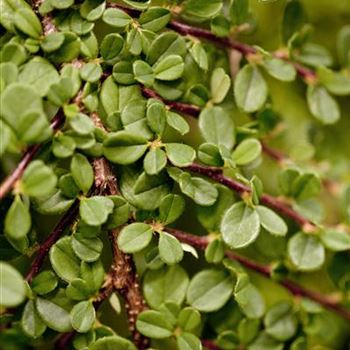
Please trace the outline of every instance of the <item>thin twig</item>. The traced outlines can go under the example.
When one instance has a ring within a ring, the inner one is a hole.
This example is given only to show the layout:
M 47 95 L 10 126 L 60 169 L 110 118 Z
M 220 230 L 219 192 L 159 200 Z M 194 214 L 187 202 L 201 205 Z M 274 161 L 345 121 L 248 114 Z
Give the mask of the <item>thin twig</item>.
M 214 44 L 230 49 L 233 49 L 241 53 L 244 57 L 248 57 L 249 55 L 253 55 L 258 53 L 255 47 L 249 45 L 232 39 L 228 37 L 220 37 L 216 35 L 209 30 L 202 28 L 192 26 L 181 22 L 176 20 L 172 20 L 168 23 L 167 27 L 175 31 L 184 36 L 188 35 L 204 39 L 213 43 Z M 314 71 L 300 64 L 289 59 L 288 56 L 282 55 L 278 51 L 272 54 L 275 57 L 283 59 L 291 63 L 295 68 L 298 74 L 306 81 L 314 81 L 317 77 Z M 109 2 L 108 7 L 118 8 L 124 11 L 133 17 L 138 17 L 141 13 L 141 11 L 134 9 L 129 8 L 118 4 Z
M 71 227 L 78 214 L 79 202 L 77 198 L 71 206 L 62 217 L 48 237 L 45 240 L 42 245 L 40 245 L 38 252 L 34 260 L 31 265 L 30 269 L 25 279 L 30 283 L 34 277 L 38 274 L 51 247 L 55 244 L 62 234 L 67 228 Z
M 6 178 L 0 186 L 0 200 L 4 198 L 9 191 L 13 188 L 15 184 L 22 176 L 25 170 L 31 161 L 38 153 L 42 147 L 43 144 L 37 144 L 29 147 L 24 153 L 21 160 L 14 171 Z M 65 118 L 63 111 L 59 109 L 59 111 L 53 119 L 50 125 L 54 132 L 60 128 L 64 122 Z
M 314 301 L 328 309 L 333 311 L 350 322 L 350 310 L 342 306 L 338 301 L 331 297 L 323 295 L 314 291 L 309 290 L 301 286 L 295 282 L 287 278 L 275 282 L 277 282 L 290 291 L 293 295 L 307 298 Z M 227 258 L 238 262 L 245 267 L 268 278 L 272 279 L 272 271 L 271 266 L 257 263 L 244 256 L 238 255 L 231 251 L 227 251 L 225 254 Z M 198 236 L 176 229 L 166 227 L 165 231 L 173 235 L 182 242 L 189 244 L 196 248 L 203 250 L 208 246 L 209 240 L 207 236 Z
M 153 98 L 161 100 L 166 105 L 172 109 L 173 109 L 181 113 L 183 113 L 191 116 L 195 118 L 197 118 L 202 110 L 197 106 L 190 104 L 180 102 L 172 101 L 165 99 L 160 96 L 153 90 L 144 86 L 141 86 L 141 91 L 144 97 L 149 98 Z
M 306 232 L 311 232 L 316 230 L 316 226 L 312 222 L 302 215 L 297 212 L 288 205 L 279 199 L 270 195 L 266 194 L 262 194 L 260 198 L 260 202 L 275 210 L 281 214 L 293 220 L 297 224 Z M 198 164 L 194 163 L 190 166 L 186 167 L 186 169 L 192 172 L 200 174 L 210 178 L 216 182 L 220 183 L 230 188 L 240 195 L 242 196 L 246 193 L 251 193 L 251 188 L 233 179 L 228 177 L 217 171 L 213 171 L 213 167 L 208 167 Z

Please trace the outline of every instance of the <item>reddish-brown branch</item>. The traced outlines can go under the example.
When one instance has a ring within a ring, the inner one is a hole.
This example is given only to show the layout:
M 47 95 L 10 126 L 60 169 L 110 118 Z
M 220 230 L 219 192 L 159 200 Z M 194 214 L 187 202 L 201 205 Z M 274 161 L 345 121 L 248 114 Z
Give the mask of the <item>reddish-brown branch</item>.
M 181 113 L 183 113 L 191 116 L 196 118 L 199 116 L 201 109 L 197 106 L 180 102 L 170 101 L 165 99 L 160 96 L 153 90 L 142 85 L 141 89 L 143 96 L 147 98 L 155 98 L 161 100 L 166 105 L 172 109 L 173 109 Z
M 302 215 L 297 212 L 288 205 L 279 199 L 267 194 L 263 194 L 260 198 L 261 203 L 275 210 L 281 214 L 291 219 L 303 229 L 304 231 L 308 232 L 312 231 L 316 229 L 315 225 L 309 220 Z M 198 173 L 205 176 L 210 178 L 216 182 L 220 183 L 230 188 L 240 195 L 251 192 L 251 189 L 247 186 L 235 180 L 228 177 L 217 171 L 212 171 L 216 168 L 208 167 L 195 163 L 185 169 L 193 172 Z
M 220 37 L 214 34 L 209 30 L 202 28 L 189 25 L 176 20 L 171 20 L 166 27 L 172 29 L 182 35 L 187 35 L 196 37 L 201 38 L 223 47 L 236 50 L 246 57 L 257 53 L 256 48 L 247 44 L 232 39 L 228 37 Z M 308 81 L 312 81 L 316 79 L 316 73 L 312 70 L 296 62 L 290 60 L 288 56 L 282 55 L 278 52 L 272 53 L 276 57 L 289 61 L 295 68 L 297 72 L 304 80 Z M 113 3 L 108 3 L 108 6 L 121 9 L 133 17 L 137 17 L 140 15 L 141 11 L 134 9 L 129 8 L 122 5 L 117 4 Z
M 6 178 L 0 186 L 0 199 L 3 199 L 9 191 L 13 188 L 15 184 L 22 176 L 25 170 L 31 161 L 38 153 L 42 146 L 42 144 L 38 144 L 28 147 L 28 148 L 23 155 L 21 160 L 14 171 Z M 64 122 L 65 117 L 61 109 L 53 119 L 52 118 L 51 127 L 54 132 L 58 130 Z
M 201 340 L 202 345 L 209 350 L 220 350 L 220 349 L 215 343 L 213 340 L 206 339 L 202 339 L 204 340 Z
M 314 291 L 309 290 L 301 286 L 295 282 L 287 278 L 275 282 L 277 282 L 290 291 L 293 295 L 307 298 L 316 302 L 328 309 L 333 311 L 350 322 L 350 310 L 344 307 L 336 300 L 331 297 L 323 295 Z M 270 266 L 257 263 L 244 256 L 238 255 L 231 251 L 227 251 L 225 254 L 227 258 L 238 262 L 245 267 L 268 278 L 272 278 L 272 270 Z M 166 227 L 165 231 L 173 235 L 182 242 L 192 245 L 192 246 L 201 250 L 205 250 L 205 249 L 209 243 L 208 237 L 204 236 L 198 236 L 179 230 Z
M 55 244 L 62 234 L 67 228 L 71 227 L 78 214 L 79 200 L 75 200 L 75 201 L 72 205 L 62 217 L 53 230 L 40 247 L 36 256 L 26 277 L 26 279 L 30 284 L 34 277 L 38 274 L 51 247 Z
M 284 163 L 287 159 L 287 157 L 281 152 L 280 151 L 270 147 L 265 143 L 263 142 L 261 142 L 263 152 L 272 159 L 279 163 L 280 164 Z

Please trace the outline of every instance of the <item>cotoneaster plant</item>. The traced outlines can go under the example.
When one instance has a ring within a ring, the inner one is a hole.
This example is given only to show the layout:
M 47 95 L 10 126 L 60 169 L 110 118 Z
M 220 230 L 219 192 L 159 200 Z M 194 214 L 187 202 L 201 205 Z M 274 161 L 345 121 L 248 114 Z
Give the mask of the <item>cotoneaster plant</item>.
M 350 108 L 350 5 L 348 1 L 256 0 L 193 0 L 177 1 L 125 0 L 121 1 L 87 0 L 0 0 L 0 91 L 1 184 L 0 349 L 177 350 L 344 350 L 350 342 Z

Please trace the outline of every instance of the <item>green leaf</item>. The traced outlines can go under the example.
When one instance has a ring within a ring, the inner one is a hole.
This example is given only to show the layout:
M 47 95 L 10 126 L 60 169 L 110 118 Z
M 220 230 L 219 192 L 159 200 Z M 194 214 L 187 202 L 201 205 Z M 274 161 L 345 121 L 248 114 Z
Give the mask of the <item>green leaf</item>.
M 323 86 L 319 85 L 309 85 L 307 89 L 307 99 L 308 105 L 313 116 L 325 124 L 332 124 L 338 121 L 340 117 L 340 112 L 339 107 L 337 102 L 327 91 Z
M 98 237 L 92 238 L 88 238 L 81 234 L 77 233 L 72 236 L 72 247 L 75 253 L 82 261 L 91 262 L 96 261 L 100 257 L 103 247 L 103 243 Z
M 194 200 L 198 204 L 204 206 L 209 206 L 213 204 L 216 200 L 218 196 L 218 192 L 215 186 L 209 182 L 201 178 L 197 177 L 191 177 L 187 172 L 181 175 L 179 184 L 182 192 Z
M 49 300 L 41 298 L 36 298 L 36 308 L 42 320 L 47 326 L 56 331 L 62 333 L 71 331 L 72 329 L 69 312 L 64 309 L 64 308 Z
M 203 20 L 214 17 L 221 9 L 222 5 L 223 5 L 221 0 L 214 0 L 210 1 L 204 0 L 188 0 L 183 4 L 185 5 L 182 11 L 182 14 L 186 16 L 197 17 L 198 17 L 202 20 Z
M 60 107 L 66 104 L 68 101 L 72 96 L 72 90 L 71 92 L 72 85 L 72 81 L 71 79 L 67 77 L 62 77 L 58 82 L 51 84 L 51 85 L 47 93 L 47 97 L 50 102 L 54 105 Z
M 271 337 L 266 333 L 265 332 L 261 332 L 258 336 L 254 341 L 254 342 L 249 345 L 248 350 L 283 350 L 284 346 L 284 344 L 278 341 Z
M 118 57 L 121 52 L 122 52 L 124 45 L 124 40 L 122 36 L 116 33 L 110 33 L 112 34 L 107 34 L 103 39 L 101 43 L 100 52 L 103 59 L 107 61 L 113 60 Z
M 274 235 L 279 236 L 284 236 L 288 233 L 288 228 L 283 219 L 270 209 L 264 206 L 258 205 L 256 208 L 257 212 L 258 212 L 261 224 L 267 231 Z
M 125 27 L 131 23 L 132 19 L 126 12 L 119 9 L 113 8 L 109 8 L 105 10 L 103 14 L 102 19 L 105 23 L 113 27 L 121 29 L 125 28 Z
M 320 179 L 316 174 L 312 173 L 304 173 L 296 178 L 293 182 L 292 185 L 292 194 L 297 200 L 302 201 L 316 196 L 320 193 L 321 187 L 321 183 Z
M 132 224 L 125 226 L 121 231 L 118 237 L 118 245 L 123 252 L 128 253 L 135 253 L 143 249 L 148 246 L 152 239 L 153 233 L 152 227 L 150 225 L 142 223 L 132 223 Z
M 200 339 L 196 336 L 190 333 L 185 332 L 181 334 L 176 338 L 178 349 L 181 350 L 202 350 L 202 345 Z
M 114 205 L 113 201 L 107 197 L 99 196 L 94 196 L 89 198 L 85 198 L 81 200 L 79 211 L 81 217 L 84 222 L 91 226 L 98 226 L 105 223 L 108 219 L 108 215 L 112 213 Z
M 21 120 L 29 111 L 43 113 L 42 101 L 39 95 L 28 85 L 20 83 L 13 83 L 5 89 L 1 97 L 1 115 L 5 120 L 7 124 L 15 130 L 17 130 L 21 123 Z
M 183 309 L 182 309 L 178 317 L 178 324 L 184 332 L 193 332 L 197 330 L 201 324 L 201 316 L 199 312 L 195 309 L 191 307 L 187 307 Z
M 194 43 L 190 50 L 190 55 L 191 53 L 192 57 L 194 60 L 202 70 L 207 71 L 208 69 L 208 56 L 202 44 L 198 42 L 197 42 L 195 43 Z
M 136 322 L 136 326 L 138 331 L 142 334 L 148 337 L 155 339 L 161 339 L 166 338 L 171 336 L 172 334 L 173 327 L 168 321 L 165 315 L 160 312 L 151 310 L 152 311 L 145 311 L 140 314 Z
M 221 240 L 217 239 L 215 239 L 209 243 L 205 250 L 205 257 L 207 261 L 207 262 L 216 264 L 221 262 L 223 259 L 225 255 L 225 248 L 224 244 Z
M 80 14 L 81 16 L 89 21 L 95 21 L 100 18 L 105 10 L 106 5 L 105 1 L 101 0 L 85 0 L 80 7 Z
M 25 300 L 26 296 L 26 287 L 23 278 L 19 272 L 13 267 L 7 263 L 0 261 L 0 276 L 1 274 L 0 284 L 1 294 L 0 305 L 4 307 L 14 307 L 19 305 Z
M 250 163 L 260 156 L 262 149 L 261 143 L 256 139 L 254 138 L 249 138 L 244 140 L 233 150 L 232 157 L 236 164 L 242 166 Z
M 174 237 L 171 235 L 165 232 L 161 232 L 160 235 L 158 249 L 159 247 L 159 253 L 160 257 L 166 264 L 171 265 L 175 264 L 181 261 L 183 257 L 183 249 L 180 242 Z
M 42 214 L 47 215 L 55 215 L 61 214 L 67 210 L 72 205 L 73 201 L 72 199 L 67 199 L 60 190 L 55 190 L 48 195 L 43 197 L 35 198 L 33 202 L 35 210 Z
M 248 281 L 247 283 L 245 276 L 243 276 L 241 281 L 240 281 L 239 277 L 236 284 L 234 294 L 235 299 L 241 309 L 245 315 L 249 318 L 256 319 L 262 317 L 265 311 L 265 303 L 263 298 L 259 290 L 251 283 Z M 244 283 L 239 283 L 242 281 Z
M 50 4 L 55 8 L 60 10 L 65 9 L 66 9 L 72 6 L 74 2 L 74 0 L 50 0 Z
M 97 261 L 91 263 L 83 262 L 81 264 L 81 276 L 83 280 L 87 282 L 88 286 L 92 292 L 94 292 L 98 291 L 101 287 L 105 277 L 105 272 L 101 261 L 97 259 Z
M 279 187 L 284 195 L 289 196 L 292 194 L 292 186 L 294 181 L 299 177 L 300 173 L 298 169 L 291 168 L 287 168 L 285 169 L 279 173 L 278 178 Z
M 126 339 L 116 335 L 112 335 L 114 336 L 105 336 L 101 338 L 100 338 L 90 346 L 89 345 L 89 350 L 105 350 L 109 349 L 128 350 L 137 350 L 137 349 L 134 344 L 130 341 Z
M 104 142 L 104 154 L 106 158 L 114 163 L 122 164 L 124 165 L 133 163 L 139 159 L 145 152 L 147 148 L 147 139 L 141 136 L 125 131 L 121 131 L 117 132 L 108 134 Z
M 344 96 L 350 94 L 350 76 L 339 72 L 335 72 L 330 70 L 320 65 L 317 69 L 317 74 L 320 81 L 323 86 L 331 93 L 337 95 Z
M 167 163 L 167 158 L 166 153 L 162 150 L 158 148 L 154 149 L 151 149 L 146 155 L 144 159 L 144 168 L 146 173 L 150 175 L 155 175 L 159 173 L 162 169 L 164 169 Z
M 210 108 L 204 108 L 200 114 L 199 119 L 199 127 L 205 141 L 218 145 L 223 145 L 229 149 L 233 147 L 235 140 L 234 124 L 231 117 L 223 108 L 219 107 L 212 107 Z
M 79 134 L 83 135 L 87 135 L 92 133 L 94 131 L 95 127 L 93 122 L 87 115 L 82 113 L 78 113 L 73 117 L 69 117 L 69 123 L 72 129 Z
M 268 94 L 268 90 L 267 85 L 263 77 L 257 67 L 247 64 L 240 70 L 236 77 L 234 85 L 234 93 L 237 105 L 247 113 L 255 112 L 262 108 L 265 103 Z
M 140 32 L 141 31 L 137 28 L 132 28 L 131 30 L 127 32 L 126 45 L 127 50 L 133 55 L 135 56 L 139 56 L 141 54 L 142 50 L 142 40 Z
M 51 85 L 59 82 L 59 74 L 55 68 L 50 62 L 43 58 L 39 57 L 35 57 L 23 66 L 18 78 L 19 82 L 30 85 L 34 90 L 37 93 L 41 96 L 45 96 L 48 92 Z
M 12 239 L 17 240 L 23 239 L 27 235 L 30 230 L 31 226 L 31 216 L 28 207 L 21 199 L 19 195 L 16 195 L 14 200 L 11 206 L 6 215 L 5 220 L 5 226 L 4 228 L 6 235 Z
M 52 169 L 44 164 L 41 160 L 33 160 L 26 169 L 23 175 L 21 182 L 21 187 L 24 193 L 30 196 L 35 197 L 44 196 L 50 194 L 55 187 L 57 182 L 57 178 Z
M 147 108 L 147 114 L 146 112 L 147 121 L 148 125 L 151 129 L 154 132 L 158 135 L 162 135 L 164 131 L 166 124 L 166 109 L 163 103 L 160 103 L 155 101 L 155 102 L 150 104 Z M 149 100 L 149 102 L 151 101 L 153 100 Z
M 74 306 L 70 313 L 71 322 L 72 326 L 77 332 L 81 333 L 85 333 L 89 331 L 92 327 L 95 321 L 95 310 L 91 301 L 82 301 Z
M 311 235 L 306 234 L 299 232 L 290 239 L 288 243 L 288 255 L 292 262 L 299 270 L 304 271 L 308 271 L 318 269 L 324 263 L 325 257 L 325 252 L 324 248 L 320 242 L 319 239 Z
M 350 51 L 350 26 L 348 25 L 344 25 L 339 31 L 337 37 L 337 52 L 339 60 L 342 66 L 347 67 L 349 67 L 350 63 L 349 53 Z
M 206 269 L 196 274 L 191 281 L 187 291 L 187 302 L 192 306 L 202 312 L 210 312 L 215 311 L 224 306 L 231 296 L 233 291 L 233 281 L 231 276 L 226 271 L 222 270 Z
M 266 333 L 276 339 L 276 340 L 285 341 L 293 337 L 297 330 L 297 320 L 293 312 L 292 306 L 287 302 L 279 302 L 271 307 L 266 314 L 264 318 L 265 329 Z
M 222 102 L 227 94 L 231 85 L 231 80 L 223 68 L 216 68 L 213 72 L 212 74 L 210 83 L 211 95 L 213 103 L 218 104 Z
M 260 325 L 260 320 L 258 319 L 251 319 L 245 318 L 240 321 L 238 327 L 238 333 L 239 341 L 243 344 L 249 344 L 255 338 L 259 331 Z
M 52 246 L 49 253 L 50 261 L 53 268 L 57 275 L 62 279 L 67 282 L 69 282 L 76 278 L 80 277 L 80 260 L 76 256 L 72 248 L 71 243 L 71 237 L 63 237 Z
M 308 43 L 303 44 L 301 48 L 296 56 L 297 60 L 304 64 L 309 65 L 314 67 L 323 66 L 327 67 L 333 65 L 333 58 L 331 54 L 328 49 L 323 46 L 313 43 L 308 42 Z
M 92 83 L 94 83 L 100 80 L 100 78 L 103 72 L 101 67 L 99 64 L 93 63 L 87 63 L 85 64 L 84 64 L 80 71 L 81 78 L 86 81 Z
M 185 119 L 176 113 L 170 111 L 166 111 L 166 120 L 168 125 L 172 128 L 179 132 L 182 136 L 183 135 L 187 134 L 190 130 L 190 129 L 189 125 Z
M 185 298 L 189 280 L 187 273 L 181 266 L 177 265 L 166 266 L 158 270 L 148 270 L 145 275 L 143 285 L 143 292 L 147 302 L 150 307 L 158 309 L 163 303 L 172 301 L 180 305 Z
M 117 83 L 125 85 L 129 85 L 135 83 L 136 81 L 134 78 L 133 66 L 131 62 L 127 61 L 121 61 L 116 63 L 113 67 L 113 78 Z M 109 53 L 109 49 L 108 47 L 108 51 Z
M 139 170 L 134 167 L 124 167 L 121 172 L 120 187 L 122 194 L 129 203 L 139 209 L 148 210 L 154 210 L 158 207 L 162 198 L 170 192 L 170 183 L 169 178 L 163 171 L 156 176 L 150 176 L 145 173 L 140 173 Z
M 80 278 L 77 278 L 72 280 L 69 284 L 66 289 L 66 296 L 71 299 L 79 301 L 88 299 L 91 295 L 92 293 L 91 289 L 89 287 L 88 282 Z
M 137 100 L 139 101 L 134 100 L 126 104 L 124 108 L 121 113 L 121 120 L 124 127 L 126 131 L 145 138 L 147 140 L 152 138 L 153 134 L 148 125 L 147 120 L 145 115 L 146 109 L 146 103 L 143 99 Z
M 223 215 L 226 211 L 234 202 L 234 196 L 232 191 L 226 187 L 219 184 L 215 184 L 215 188 L 218 190 L 218 195 L 217 199 L 213 205 L 205 207 L 197 207 L 197 216 L 199 221 L 208 232 L 218 232 L 220 229 L 220 224 L 222 220 Z
M 289 82 L 295 80 L 296 76 L 296 71 L 293 65 L 290 63 L 278 58 L 268 58 L 263 61 L 263 66 L 270 75 L 275 78 L 279 80 Z
M 180 167 L 185 167 L 191 165 L 194 160 L 196 156 L 195 150 L 192 147 L 185 144 L 177 143 L 167 143 L 166 146 L 166 150 L 167 156 L 170 162 L 174 165 Z
M 176 33 L 171 31 L 167 31 L 159 35 L 152 43 L 150 47 L 148 52 L 147 59 L 148 63 L 152 65 L 170 55 L 179 55 L 182 57 L 184 57 L 187 51 L 186 47 L 186 43 L 183 37 Z
M 62 46 L 57 50 L 49 54 L 48 58 L 53 62 L 57 64 L 68 62 L 72 61 L 74 58 L 78 57 L 81 49 L 81 42 L 76 34 L 71 32 L 64 32 L 64 34 L 65 38 Z
M 37 311 L 33 300 L 29 300 L 25 306 L 23 312 L 21 320 L 21 324 L 22 328 L 27 335 L 33 338 L 37 338 L 41 336 L 45 331 L 46 329 L 46 325 L 41 319 Z
M 52 130 L 45 116 L 40 112 L 36 111 L 32 111 L 27 113 L 22 116 L 20 123 L 17 128 L 16 133 L 18 137 L 21 141 L 29 144 L 42 142 L 48 139 L 52 134 Z
M 178 55 L 169 55 L 164 58 L 156 63 L 153 67 L 154 72 L 155 76 L 156 79 L 168 81 L 173 80 L 175 80 L 181 77 L 183 73 L 184 69 L 184 63 L 182 57 Z
M 224 242 L 234 249 L 246 247 L 255 241 L 259 234 L 260 230 L 260 219 L 257 211 L 249 207 L 243 202 L 239 202 L 232 205 L 225 213 L 222 220 L 221 225 L 221 231 Z
M 94 175 L 92 167 L 87 158 L 83 155 L 79 153 L 75 153 L 71 161 L 70 168 L 73 178 L 78 187 L 82 190 L 84 194 L 87 194 L 91 187 L 93 183 L 94 179 Z
M 129 218 L 130 208 L 129 204 L 128 203 L 123 197 L 119 196 L 109 196 L 109 198 L 113 201 L 114 205 L 114 209 L 107 222 L 107 227 L 108 229 L 112 229 L 117 227 L 127 222 Z
M 215 144 L 211 143 L 204 143 L 199 146 L 198 151 L 198 157 L 200 161 L 207 165 L 220 167 L 224 165 L 224 161 L 221 155 L 219 147 Z
M 118 112 L 119 112 L 119 86 L 114 82 L 113 77 L 112 78 L 111 76 L 106 79 L 102 85 L 100 95 L 100 96 L 101 103 L 108 116 L 109 115 L 113 113 Z
M 48 270 L 47 271 L 43 271 L 38 274 L 38 275 L 34 277 L 31 283 L 31 289 L 36 293 L 40 295 L 43 295 L 51 292 L 56 288 L 58 284 L 58 280 L 56 276 L 52 271 Z
M 332 251 L 343 251 L 350 250 L 350 236 L 348 233 L 334 230 L 332 229 L 328 229 L 321 233 L 320 238 L 322 242 L 326 248 Z
M 232 4 L 230 8 L 230 15 L 233 22 L 237 25 L 243 24 L 243 23 L 247 21 L 249 13 L 249 1 L 247 0 L 235 0 Z
M 18 8 L 15 13 L 14 16 L 13 20 L 14 26 L 22 32 L 35 39 L 39 38 L 42 32 L 41 24 L 38 18 L 32 9 L 26 7 Z
M 163 223 L 161 224 L 167 225 L 175 221 L 180 217 L 183 212 L 185 208 L 185 203 L 184 199 L 180 196 L 175 194 L 170 194 L 166 196 L 165 196 L 160 203 L 159 210 L 159 220 Z
M 75 148 L 75 144 L 74 139 L 70 137 L 63 134 L 57 134 L 53 140 L 52 148 L 52 152 L 56 158 L 66 158 L 72 156 L 74 152 Z
M 171 17 L 171 14 L 169 10 L 165 8 L 159 7 L 151 7 L 146 11 L 142 13 L 139 19 L 139 22 L 144 29 L 149 30 L 153 32 L 157 32 L 164 28 L 168 23 Z

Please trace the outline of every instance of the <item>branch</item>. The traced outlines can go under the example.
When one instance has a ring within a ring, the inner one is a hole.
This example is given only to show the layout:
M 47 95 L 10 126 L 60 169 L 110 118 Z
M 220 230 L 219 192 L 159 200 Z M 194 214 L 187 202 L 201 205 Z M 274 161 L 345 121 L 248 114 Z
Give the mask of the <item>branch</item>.
M 311 221 L 302 215 L 297 212 L 288 205 L 279 199 L 270 195 L 266 194 L 262 194 L 260 198 L 261 203 L 262 203 L 294 221 L 295 223 L 299 225 L 304 232 L 313 232 L 318 228 Z M 247 186 L 231 178 L 225 176 L 220 172 L 214 169 L 218 169 L 220 168 L 208 167 L 198 164 L 194 163 L 190 166 L 186 167 L 186 169 L 192 172 L 200 174 L 210 178 L 216 182 L 220 183 L 231 189 L 237 193 L 242 196 L 246 193 L 250 193 L 251 189 Z
M 299 285 L 295 282 L 287 278 L 277 281 L 277 282 L 290 291 L 293 295 L 307 298 L 323 306 L 328 309 L 333 311 L 350 322 L 350 310 L 345 308 L 336 300 L 331 297 L 325 296 L 314 291 L 309 290 Z M 273 279 L 271 266 L 257 263 L 244 256 L 238 255 L 231 251 L 226 251 L 225 256 L 232 260 L 237 261 L 242 265 L 250 270 L 251 270 L 268 278 Z M 175 229 L 166 227 L 165 231 L 173 235 L 180 241 L 191 245 L 198 249 L 205 250 L 209 243 L 210 242 L 207 236 L 198 236 Z
M 13 188 L 15 184 L 22 176 L 27 167 L 31 161 L 38 153 L 42 147 L 43 144 L 37 144 L 29 147 L 28 148 L 23 155 L 21 160 L 17 166 L 14 170 L 3 182 L 0 186 L 0 199 L 3 199 L 9 191 Z M 50 125 L 54 132 L 56 131 L 63 125 L 65 118 L 63 111 L 60 109 L 56 116 L 52 120 L 51 125 Z
M 71 227 L 78 214 L 79 202 L 77 198 L 70 208 L 66 212 L 46 239 L 42 245 L 40 245 L 38 252 L 25 279 L 30 283 L 34 277 L 38 274 L 51 247 L 55 244 L 62 234 L 67 228 Z
M 213 340 L 206 339 L 202 339 L 204 340 L 201 340 L 202 345 L 209 350 L 220 350 L 220 349 L 215 343 Z
M 132 334 L 134 342 L 139 349 L 146 349 L 149 345 L 149 340 L 136 330 L 136 324 L 137 316 L 147 307 L 140 289 L 137 272 L 131 256 L 123 253 L 119 248 L 116 241 L 121 228 L 112 230 L 109 234 L 109 238 L 111 242 L 113 253 L 113 260 L 112 269 L 110 274 L 113 282 L 114 289 L 123 297 L 128 317 L 129 329 Z M 93 160 L 93 165 L 95 173 L 95 186 L 97 191 L 102 195 L 115 195 L 119 194 L 117 183 L 110 164 L 104 157 Z M 105 129 L 97 113 L 93 113 L 92 118 L 96 126 L 105 130 Z
M 221 46 L 229 49 L 233 49 L 241 53 L 245 57 L 258 53 L 255 47 L 249 45 L 232 39 L 228 37 L 220 37 L 214 34 L 209 30 L 189 25 L 176 20 L 172 20 L 168 23 L 167 27 L 175 31 L 184 36 L 188 35 L 204 39 L 213 43 L 213 44 Z M 273 52 L 273 56 L 287 61 L 293 65 L 297 72 L 304 80 L 309 81 L 313 81 L 317 78 L 316 73 L 312 70 L 296 62 L 292 61 L 285 55 L 278 51 L 274 53 Z M 138 17 L 141 13 L 141 11 L 134 9 L 129 8 L 118 4 L 109 2 L 107 5 L 109 7 L 118 8 L 124 11 L 133 17 Z
M 141 86 L 141 91 L 144 97 L 149 98 L 154 98 L 160 100 L 166 105 L 172 109 L 173 109 L 181 113 L 183 113 L 191 116 L 195 118 L 198 118 L 199 114 L 200 114 L 201 110 L 198 106 L 195 105 L 178 102 L 167 100 L 158 95 L 155 91 L 151 89 L 144 86 Z

